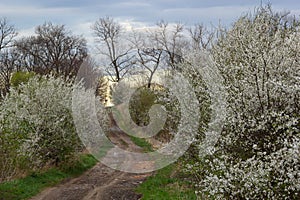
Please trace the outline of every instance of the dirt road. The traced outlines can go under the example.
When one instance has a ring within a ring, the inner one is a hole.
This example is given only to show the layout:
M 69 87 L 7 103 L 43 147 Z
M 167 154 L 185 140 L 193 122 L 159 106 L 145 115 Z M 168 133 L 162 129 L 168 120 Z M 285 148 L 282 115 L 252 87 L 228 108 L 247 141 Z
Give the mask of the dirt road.
M 146 179 L 152 173 L 140 174 L 135 174 L 118 171 L 110 168 L 100 163 L 79 177 L 65 182 L 55 187 L 46 189 L 38 195 L 30 200 L 136 200 L 141 198 L 141 195 L 134 192 L 134 189 Z M 110 136 L 110 140 L 118 146 L 127 150 L 138 152 L 142 152 L 142 149 L 133 143 L 128 136 L 124 133 L 117 127 L 112 127 L 113 129 Z

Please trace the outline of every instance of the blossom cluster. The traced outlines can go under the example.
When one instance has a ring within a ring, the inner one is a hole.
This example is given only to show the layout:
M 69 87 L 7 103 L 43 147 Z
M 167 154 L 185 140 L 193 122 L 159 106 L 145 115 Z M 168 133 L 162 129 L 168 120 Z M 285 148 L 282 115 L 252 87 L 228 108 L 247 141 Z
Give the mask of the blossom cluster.
M 3 100 L 0 104 L 0 149 L 1 159 L 0 163 L 1 173 L 0 181 L 9 179 L 15 175 L 20 169 L 35 169 L 40 168 L 48 164 L 57 164 L 67 160 L 73 158 L 74 153 L 81 149 L 81 144 L 76 132 L 71 113 L 72 93 L 74 87 L 78 87 L 71 82 L 60 77 L 56 77 L 49 75 L 44 77 L 34 76 L 28 82 L 22 84 L 17 87 L 12 87 L 9 94 Z
M 299 33 L 300 21 L 287 13 L 275 13 L 269 5 L 257 9 L 254 13 L 243 16 L 228 30 L 221 30 L 216 42 L 213 46 L 211 53 L 215 64 L 222 75 L 223 83 L 227 93 L 226 99 L 227 103 L 226 108 L 228 112 L 218 142 L 214 147 L 216 152 L 212 155 L 203 157 L 201 153 L 192 161 L 188 161 L 185 170 L 191 172 L 197 177 L 194 181 L 199 197 L 218 199 L 299 199 L 300 195 L 300 154 L 299 150 L 300 132 L 299 82 L 300 78 L 299 51 Z

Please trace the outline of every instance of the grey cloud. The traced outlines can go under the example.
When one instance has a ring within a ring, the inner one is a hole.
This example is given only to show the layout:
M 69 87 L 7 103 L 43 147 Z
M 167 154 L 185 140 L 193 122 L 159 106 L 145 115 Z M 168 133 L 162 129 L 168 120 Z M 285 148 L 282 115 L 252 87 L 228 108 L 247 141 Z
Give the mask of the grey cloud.
M 216 1 L 206 0 L 154 0 L 150 1 L 146 0 L 111 0 L 109 1 L 99 0 L 25 0 L 21 1 L 17 0 L 2 0 L 0 3 L 0 15 L 8 17 L 15 25 L 21 29 L 28 29 L 38 25 L 46 21 L 51 21 L 55 23 L 66 24 L 71 27 L 80 26 L 78 25 L 94 21 L 98 18 L 104 16 L 109 16 L 114 17 L 120 20 L 129 20 L 153 25 L 159 20 L 163 19 L 170 22 L 182 22 L 188 24 L 193 24 L 197 22 L 202 22 L 208 24 L 211 22 L 215 24 L 220 18 L 222 23 L 228 24 L 232 22 L 244 12 L 251 10 L 260 4 L 260 0 L 255 1 L 251 0 L 220 0 Z M 290 10 L 294 10 L 294 13 L 299 13 L 300 2 L 297 0 L 285 0 L 284 2 L 277 0 L 271 0 L 275 7 Z M 88 30 L 82 30 L 83 33 Z M 78 31 L 80 29 L 76 27 Z

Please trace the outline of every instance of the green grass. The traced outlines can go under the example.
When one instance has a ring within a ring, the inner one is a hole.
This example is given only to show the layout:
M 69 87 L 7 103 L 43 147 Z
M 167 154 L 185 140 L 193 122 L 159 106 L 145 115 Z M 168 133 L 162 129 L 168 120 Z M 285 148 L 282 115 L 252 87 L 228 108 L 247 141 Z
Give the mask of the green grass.
M 197 200 L 196 196 L 188 183 L 183 181 L 182 179 L 171 176 L 176 168 L 177 164 L 173 164 L 157 171 L 154 175 L 150 177 L 144 182 L 140 185 L 138 187 L 136 191 L 141 194 L 143 195 L 143 200 Z
M 143 138 L 141 138 L 130 136 L 130 137 L 134 144 L 136 144 L 138 146 L 142 147 L 144 152 L 152 152 L 154 151 L 151 144 L 148 142 Z
M 137 192 L 143 195 L 143 200 L 195 200 L 197 199 L 195 194 L 188 182 L 182 180 L 182 177 L 173 177 L 174 171 L 176 174 L 176 169 L 179 164 L 175 163 L 157 171 L 153 176 L 151 176 L 136 189 L 136 193 Z M 143 148 L 144 152 L 150 152 L 154 151 L 151 144 L 144 139 L 131 136 L 131 140 L 137 145 Z
M 72 178 L 77 176 L 81 174 L 95 165 L 98 161 L 91 155 L 81 155 L 80 159 L 73 166 L 69 167 L 65 167 L 64 169 L 52 168 L 46 171 L 47 172 L 34 173 L 24 178 L 2 183 L 0 185 L 0 200 L 20 200 L 27 199 L 34 196 L 40 192 L 45 188 L 51 186 L 55 185 L 59 183 L 63 180 L 67 178 Z

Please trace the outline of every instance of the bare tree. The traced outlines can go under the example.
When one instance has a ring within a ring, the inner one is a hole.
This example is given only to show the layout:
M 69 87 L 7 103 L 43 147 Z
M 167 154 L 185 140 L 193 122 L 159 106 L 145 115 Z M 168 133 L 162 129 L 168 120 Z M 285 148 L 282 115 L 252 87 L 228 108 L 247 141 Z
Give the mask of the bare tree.
M 177 24 L 170 26 L 167 22 L 162 21 L 157 24 L 157 27 L 153 29 L 149 29 L 145 32 L 134 31 L 132 37 L 130 38 L 133 45 L 136 50 L 135 52 L 136 54 L 135 58 L 137 67 L 142 69 L 143 75 L 147 75 L 147 87 L 150 88 L 155 74 L 159 69 L 175 69 L 178 63 L 182 62 L 183 58 L 183 48 L 186 48 L 187 43 L 183 34 L 184 28 L 183 24 Z
M 113 81 L 119 81 L 125 75 L 130 71 L 130 67 L 133 65 L 132 60 L 134 56 L 129 53 L 133 49 L 127 44 L 122 44 L 122 30 L 122 26 L 109 17 L 100 18 L 96 21 L 92 27 L 91 27 L 94 33 L 96 40 L 100 44 L 99 49 L 100 54 L 104 55 L 108 59 L 110 63 L 110 67 L 107 68 L 107 71 L 110 75 Z
M 58 75 L 64 75 L 65 77 L 72 76 L 76 75 L 79 68 L 84 59 L 87 55 L 87 51 L 86 42 L 81 36 L 74 36 L 70 32 L 66 30 L 64 25 L 55 25 L 51 23 L 46 23 L 36 28 L 36 36 L 26 37 L 19 40 L 16 44 L 18 50 L 23 57 L 24 64 L 28 70 L 33 71 L 42 74 L 46 74 L 51 72 Z
M 14 26 L 9 24 L 7 19 L 5 18 L 1 18 L 0 21 L 0 51 L 1 51 L 6 48 L 11 47 L 12 47 L 14 39 L 17 34 L 16 30 L 15 30 Z
M 142 74 L 147 76 L 147 87 L 149 88 L 151 87 L 151 83 L 154 75 L 160 65 L 162 57 L 163 57 L 163 51 L 162 49 L 158 49 L 156 44 L 154 43 L 157 41 L 152 41 L 147 33 L 143 32 L 133 31 L 133 34 L 131 38 L 131 41 L 133 45 L 136 50 L 135 63 L 138 66 L 136 67 L 143 70 L 138 72 L 140 73 L 138 74 Z
M 157 48 L 155 49 L 160 49 L 164 51 L 168 54 L 169 65 L 173 68 L 175 68 L 177 63 L 182 62 L 183 50 L 186 47 L 187 43 L 184 37 L 183 30 L 184 32 L 184 25 L 179 23 L 178 23 L 171 27 L 168 23 L 164 21 L 161 21 L 157 23 L 157 29 L 156 29 L 151 33 L 151 37 L 153 41 L 157 44 Z
M 197 50 L 201 50 L 205 49 L 206 50 L 210 48 L 214 38 L 214 32 L 210 31 L 208 31 L 206 27 L 204 25 L 200 24 L 196 24 L 192 27 L 189 27 L 188 30 L 190 36 L 192 41 L 191 40 L 192 44 L 191 45 L 192 49 Z
M 149 72 L 147 86 L 149 89 L 151 86 L 152 80 L 154 75 L 158 68 L 160 63 L 163 56 L 163 52 L 161 49 L 147 48 L 145 49 L 140 49 L 136 50 L 138 51 L 139 62 L 144 69 L 145 69 Z
M 14 64 L 16 61 L 16 56 L 15 54 L 11 54 L 11 50 L 10 50 L 13 46 L 14 38 L 16 37 L 17 33 L 14 27 L 14 26 L 9 24 L 7 19 L 5 18 L 1 18 L 0 21 L 0 82 L 2 82 L 0 86 L 0 94 L 4 95 L 9 91 L 10 83 L 10 78 L 12 73 L 14 69 Z

